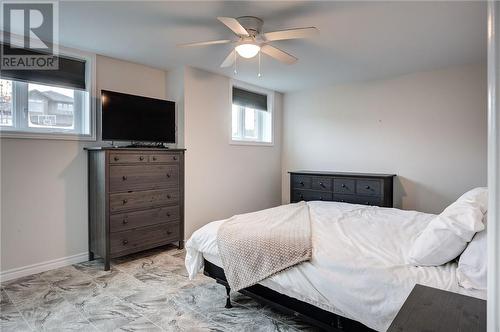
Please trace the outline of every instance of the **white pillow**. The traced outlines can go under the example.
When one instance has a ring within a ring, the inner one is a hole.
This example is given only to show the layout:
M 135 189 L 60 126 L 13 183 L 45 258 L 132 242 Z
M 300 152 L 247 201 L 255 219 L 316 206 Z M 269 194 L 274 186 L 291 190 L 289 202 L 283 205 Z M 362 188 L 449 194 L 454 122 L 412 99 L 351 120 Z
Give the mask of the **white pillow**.
M 457 275 L 460 286 L 461 286 L 467 289 L 471 289 L 486 290 L 487 286 L 487 233 L 485 229 L 484 231 L 478 232 L 474 237 L 460 257 L 457 270 Z
M 488 207 L 488 191 L 486 187 L 479 187 L 471 190 L 462 195 L 457 201 L 461 201 L 468 202 L 471 204 L 475 204 L 480 208 L 482 213 L 486 214 Z
M 426 266 L 438 266 L 446 263 L 457 257 L 466 247 L 467 243 L 471 240 L 475 233 L 484 229 L 484 225 L 482 221 L 484 213 L 487 211 L 487 188 L 476 188 L 461 196 L 460 198 L 449 206 L 439 215 L 434 218 L 417 238 L 409 252 L 408 263 L 413 265 Z

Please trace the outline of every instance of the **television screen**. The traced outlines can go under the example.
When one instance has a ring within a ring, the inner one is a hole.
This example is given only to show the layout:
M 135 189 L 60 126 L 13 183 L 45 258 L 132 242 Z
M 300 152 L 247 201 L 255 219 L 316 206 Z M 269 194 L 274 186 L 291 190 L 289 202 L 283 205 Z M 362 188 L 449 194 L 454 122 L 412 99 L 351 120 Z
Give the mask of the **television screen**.
M 133 95 L 103 90 L 101 92 L 102 118 L 102 140 L 114 140 L 146 142 L 152 142 L 175 143 L 175 102 Z

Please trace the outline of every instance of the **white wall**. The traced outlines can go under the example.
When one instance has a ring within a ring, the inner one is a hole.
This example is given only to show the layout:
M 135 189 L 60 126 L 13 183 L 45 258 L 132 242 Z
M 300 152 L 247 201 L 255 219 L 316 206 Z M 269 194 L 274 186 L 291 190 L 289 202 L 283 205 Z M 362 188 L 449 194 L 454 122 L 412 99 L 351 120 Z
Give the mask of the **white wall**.
M 167 79 L 167 99 L 176 102 L 176 121 L 177 127 L 176 134 L 176 142 L 179 147 L 185 147 L 184 136 L 184 67 L 180 67 L 175 69 L 168 72 Z
M 84 144 L 76 141 L 21 139 L 10 139 L 2 138 L 0 142 L 1 154 L 1 175 L 2 179 L 1 196 L 2 207 L 1 212 L 1 272 L 8 270 L 50 260 L 81 254 L 87 250 L 87 179 L 86 156 L 83 150 Z
M 187 148 L 186 163 L 186 239 L 195 230 L 208 222 L 233 215 L 279 205 L 281 201 L 281 121 L 282 97 L 279 93 L 275 97 L 275 143 L 273 147 L 229 145 L 231 117 L 231 107 L 229 78 L 190 68 L 179 68 L 167 74 L 165 71 L 102 56 L 97 56 L 97 91 L 105 89 L 158 98 L 166 98 L 178 102 L 178 136 L 181 147 L 183 139 Z M 88 248 L 87 177 L 87 156 L 84 147 L 104 143 L 52 140 L 16 139 L 1 138 L 0 143 L 1 193 L 1 266 L 2 278 L 46 269 L 45 262 L 55 260 L 54 266 L 85 260 Z M 43 263 L 39 266 L 25 267 Z
M 0 140 L 1 158 L 1 272 L 29 265 L 86 253 L 88 249 L 87 176 L 87 157 L 83 147 L 98 144 L 101 142 L 89 142 L 25 139 L 10 139 L 2 138 Z M 158 98 L 166 98 L 166 71 L 101 56 L 97 56 L 97 90 L 106 89 Z
M 166 71 L 159 69 L 125 61 L 103 56 L 97 56 L 97 90 L 104 89 L 161 99 L 166 98 L 166 88 L 167 76 Z
M 185 208 L 186 238 L 195 230 L 211 221 L 229 217 L 235 214 L 253 211 L 279 205 L 281 201 L 281 168 L 280 163 L 281 141 L 281 119 L 282 97 L 279 93 L 275 93 L 275 143 L 273 147 L 256 146 L 230 145 L 231 107 L 229 78 L 193 68 L 185 68 L 185 103 L 184 107 L 185 117 L 186 171 L 186 204 Z
M 470 65 L 429 72 L 415 73 L 388 80 L 367 82 L 356 84 L 327 87 L 315 90 L 289 93 L 284 96 L 284 141 L 282 161 L 282 190 L 283 202 L 289 202 L 289 171 L 298 169 L 397 173 L 395 204 L 403 208 L 435 213 L 439 212 L 464 192 L 473 187 L 486 185 L 487 125 L 486 69 L 484 65 Z
M 404 208 L 437 213 L 465 190 L 486 183 L 486 79 L 484 66 L 474 65 L 408 75 L 389 80 L 331 87 L 315 90 L 275 95 L 275 143 L 273 147 L 230 145 L 231 106 L 229 78 L 189 67 L 176 70 L 170 76 L 164 71 L 110 58 L 97 56 L 97 89 L 108 89 L 158 98 L 170 98 L 179 101 L 180 137 L 184 139 L 186 148 L 186 239 L 195 230 L 209 222 L 236 214 L 272 207 L 288 200 L 288 170 L 300 169 L 398 173 L 397 192 L 403 198 L 395 202 Z M 102 142 L 86 142 L 2 138 L 0 142 L 1 192 L 1 271 L 87 253 L 87 157 L 82 147 Z M 281 120 L 283 107 L 285 111 L 282 132 Z

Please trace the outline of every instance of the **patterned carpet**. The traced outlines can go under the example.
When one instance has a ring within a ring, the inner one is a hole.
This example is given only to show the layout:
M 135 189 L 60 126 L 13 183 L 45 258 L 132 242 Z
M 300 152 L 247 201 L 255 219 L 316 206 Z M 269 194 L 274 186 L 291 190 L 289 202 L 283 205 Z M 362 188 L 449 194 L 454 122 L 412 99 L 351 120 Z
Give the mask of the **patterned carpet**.
M 184 252 L 169 246 L 114 260 L 110 271 L 103 271 L 103 263 L 99 260 L 77 264 L 5 282 L 1 286 L 1 331 L 205 331 L 313 331 L 314 329 L 292 316 L 284 315 L 245 296 L 238 293 L 231 293 L 233 309 L 225 309 L 225 288 L 211 279 L 200 274 L 193 282 L 188 279 L 184 264 Z

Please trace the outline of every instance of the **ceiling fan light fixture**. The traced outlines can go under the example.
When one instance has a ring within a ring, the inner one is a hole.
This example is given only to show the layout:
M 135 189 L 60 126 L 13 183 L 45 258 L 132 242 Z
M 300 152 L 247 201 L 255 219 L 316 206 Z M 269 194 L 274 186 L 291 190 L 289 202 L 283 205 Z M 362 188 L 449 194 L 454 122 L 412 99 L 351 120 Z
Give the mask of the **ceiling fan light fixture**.
M 250 43 L 245 43 L 239 45 L 235 47 L 235 49 L 240 56 L 247 59 L 252 58 L 257 55 L 260 50 L 260 46 Z

